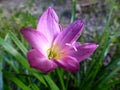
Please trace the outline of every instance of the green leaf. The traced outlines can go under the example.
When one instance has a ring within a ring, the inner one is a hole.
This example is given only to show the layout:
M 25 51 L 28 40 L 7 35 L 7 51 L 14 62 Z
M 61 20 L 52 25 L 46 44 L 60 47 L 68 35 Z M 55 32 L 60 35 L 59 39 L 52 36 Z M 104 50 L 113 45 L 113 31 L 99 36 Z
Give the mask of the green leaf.
M 120 58 L 115 59 L 117 60 L 112 60 L 110 64 L 109 64 L 98 73 L 98 77 L 99 77 L 97 81 L 96 79 L 96 84 L 94 85 L 98 87 L 95 88 L 101 87 L 99 86 L 103 86 L 104 88 L 104 84 L 108 84 L 110 82 L 108 81 L 112 81 L 111 80 L 114 76 L 119 69 L 120 71 L 120 66 L 116 64 L 120 62 Z
M 10 60 L 8 60 L 6 57 L 5 60 L 13 69 L 16 73 L 19 73 L 19 70 L 18 69 L 14 64 L 13 60 L 8 59 Z
M 3 58 L 3 54 L 0 50 L 0 90 L 4 89 L 3 88 L 3 80 L 2 67 L 2 62 Z M 1 47 L 0 46 L 0 48 L 1 48 Z
M 17 85 L 22 89 L 25 90 L 31 90 L 28 86 L 24 84 L 21 80 L 17 78 L 11 73 L 7 71 L 3 71 L 4 75 Z M 9 76 L 8 77 L 8 75 L 9 75 Z
M 120 65 L 112 71 L 101 81 L 100 85 L 103 85 L 113 77 L 116 73 L 117 72 L 120 70 Z
M 63 76 L 63 72 L 61 72 L 59 68 L 56 70 L 59 78 L 59 80 L 61 84 L 62 90 L 67 90 L 65 88 L 64 79 L 62 78 Z
M 33 73 L 34 76 L 39 80 L 47 87 L 47 85 L 45 81 L 43 76 L 37 73 Z
M 59 89 L 55 83 L 53 81 L 48 75 L 44 75 L 45 80 L 46 80 L 49 85 L 51 89 L 52 90 L 59 90 Z
M 24 46 L 18 39 L 14 34 L 15 33 L 9 32 L 9 34 L 11 38 L 14 42 L 24 54 L 25 56 L 27 52 L 27 50 Z
M 0 46 L 1 44 L 3 48 L 4 47 L 5 50 L 9 53 L 16 58 L 16 61 L 17 59 L 19 63 L 20 62 L 24 67 L 29 68 L 29 65 L 26 59 L 15 49 L 7 42 L 5 41 L 0 37 Z
M 94 56 L 98 56 L 97 58 L 95 57 L 93 57 L 93 59 L 88 69 L 87 70 L 86 75 L 85 73 L 85 77 L 83 81 L 80 85 L 80 89 L 81 89 L 85 88 L 83 89 L 88 90 L 93 86 L 94 79 L 95 81 L 96 76 L 100 69 L 102 65 L 102 62 L 105 56 L 108 49 L 110 43 L 109 43 L 110 27 L 109 27 L 112 14 L 113 10 L 113 7 L 110 12 L 108 20 L 106 25 L 104 31 L 103 35 L 101 35 L 100 39 L 98 43 L 99 43 L 99 46 L 97 50 L 97 51 L 101 52 L 99 53 L 99 57 L 97 54 L 98 54 L 96 51 Z
M 40 90 L 40 88 L 38 88 L 38 86 L 36 84 L 32 83 L 32 90 Z

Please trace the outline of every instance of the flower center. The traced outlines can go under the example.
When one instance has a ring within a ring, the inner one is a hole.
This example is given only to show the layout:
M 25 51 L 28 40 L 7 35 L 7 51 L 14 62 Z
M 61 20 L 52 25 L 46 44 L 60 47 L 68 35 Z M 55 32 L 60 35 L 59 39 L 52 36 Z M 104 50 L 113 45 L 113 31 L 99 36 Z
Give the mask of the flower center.
M 54 58 L 55 59 L 59 59 L 66 54 L 65 53 L 64 51 L 60 51 L 59 47 L 57 45 L 53 45 L 52 47 L 47 50 L 48 57 L 49 59 Z

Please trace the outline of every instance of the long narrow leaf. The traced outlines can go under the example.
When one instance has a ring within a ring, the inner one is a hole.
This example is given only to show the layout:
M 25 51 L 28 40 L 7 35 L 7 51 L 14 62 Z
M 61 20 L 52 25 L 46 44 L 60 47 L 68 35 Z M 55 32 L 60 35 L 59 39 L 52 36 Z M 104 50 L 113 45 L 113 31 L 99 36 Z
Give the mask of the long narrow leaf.
M 3 88 L 3 80 L 2 67 L 2 61 L 3 55 L 2 57 L 3 54 L 0 50 L 0 90 L 4 89 Z
M 49 85 L 51 89 L 52 90 L 59 90 L 59 89 L 55 83 L 53 81 L 48 75 L 44 75 L 45 80 L 46 80 Z
M 28 86 L 24 84 L 21 80 L 12 75 L 10 72 L 4 71 L 3 70 L 4 75 L 12 81 L 22 89 L 25 90 L 31 90 Z M 9 76 L 8 77 L 8 75 L 9 75 Z
M 8 44 L 10 43 L 5 42 L 0 36 L 0 45 L 2 45 L 6 51 L 12 55 L 16 58 L 16 61 L 17 59 L 19 63 L 20 62 L 24 67 L 29 68 L 29 65 L 26 59 L 15 49 L 10 45 Z
M 27 52 L 27 50 L 24 46 L 18 39 L 12 32 L 9 32 L 9 34 L 11 38 L 14 42 L 20 49 L 24 54 L 25 56 Z
M 43 76 L 39 74 L 35 73 L 32 74 L 35 76 L 39 81 L 40 79 L 40 83 L 41 81 L 47 88 L 47 85 L 45 81 Z
M 38 86 L 36 84 L 32 83 L 32 90 L 40 90 L 40 88 L 38 88 Z

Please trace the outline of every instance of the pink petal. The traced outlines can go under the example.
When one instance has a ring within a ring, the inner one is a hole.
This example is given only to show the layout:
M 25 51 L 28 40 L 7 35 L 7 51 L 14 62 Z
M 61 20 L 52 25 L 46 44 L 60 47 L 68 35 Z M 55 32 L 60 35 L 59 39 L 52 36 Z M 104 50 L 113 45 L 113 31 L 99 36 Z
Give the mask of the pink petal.
M 59 60 L 54 60 L 57 65 L 58 63 L 58 66 L 66 70 L 73 72 L 77 72 L 79 69 L 79 63 L 76 59 L 76 58 L 70 56 L 66 56 L 64 57 Z
M 44 56 L 43 55 L 42 53 L 34 49 L 30 50 L 27 54 L 27 58 L 30 65 L 30 66 L 39 70 L 46 73 L 51 71 L 55 69 L 57 66 L 58 65 L 51 60 L 48 60 L 48 58 Z
M 35 29 L 29 28 L 25 28 L 21 30 L 21 32 L 24 37 L 32 47 L 40 51 L 44 54 L 47 55 L 46 51 L 47 51 L 50 46 L 50 44 L 47 40 L 42 34 L 37 31 L 33 30 Z
M 40 19 L 37 26 L 37 30 L 45 36 L 46 36 L 47 40 L 48 39 L 51 43 L 56 36 L 57 36 L 60 31 L 59 23 L 57 22 L 59 22 L 58 17 L 55 12 L 52 8 L 48 8 L 43 14 Z
M 83 21 L 79 20 L 76 21 L 72 23 L 68 26 L 62 31 L 61 32 L 57 37 L 58 38 L 56 38 L 54 43 L 58 45 L 59 45 L 60 48 L 64 48 L 66 45 L 66 43 L 72 43 L 78 39 L 81 33 L 83 25 Z
M 75 48 L 72 48 L 68 50 L 67 49 L 67 54 L 73 57 L 74 57 L 80 62 L 87 58 L 91 55 L 92 55 L 94 51 L 95 51 L 98 46 L 98 45 L 90 43 L 84 43 L 86 44 L 77 45 L 79 44 L 75 45 L 75 46 L 77 50 L 76 52 L 74 49 Z

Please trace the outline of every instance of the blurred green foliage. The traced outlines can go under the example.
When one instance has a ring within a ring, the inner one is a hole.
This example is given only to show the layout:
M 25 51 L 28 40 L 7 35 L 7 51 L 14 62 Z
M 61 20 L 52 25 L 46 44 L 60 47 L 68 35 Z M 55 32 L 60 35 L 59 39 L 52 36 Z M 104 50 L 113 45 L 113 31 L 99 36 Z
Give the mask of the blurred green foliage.
M 94 54 L 94 55 L 87 60 L 81 63 L 80 64 L 80 71 L 76 73 L 71 73 L 59 68 L 52 72 L 47 74 L 44 74 L 34 69 L 30 68 L 28 63 L 26 59 L 26 52 L 31 48 L 23 38 L 20 33 L 20 29 L 26 27 L 31 27 L 36 28 L 37 18 L 30 13 L 28 8 L 24 13 L 23 9 L 28 7 L 23 7 L 22 9 L 17 11 L 17 10 L 11 12 L 13 13 L 5 15 L 4 14 L 1 8 L 0 11 L 0 62 L 0 89 L 3 88 L 3 90 L 22 90 L 20 89 L 27 90 L 50 90 L 48 89 L 55 90 L 75 90 L 73 89 L 80 90 L 120 90 L 120 29 L 119 31 L 120 25 L 120 15 L 119 17 L 120 3 L 119 1 L 107 0 L 104 2 L 107 3 L 108 7 L 108 13 L 109 13 L 107 22 L 104 28 L 104 33 L 103 31 L 100 35 L 98 31 L 94 32 L 94 38 L 93 36 L 94 42 L 99 43 L 99 47 Z M 106 59 L 107 58 L 109 53 L 112 53 L 111 60 L 111 61 L 107 63 L 107 65 L 103 64 Z M 72 22 L 75 18 L 75 0 L 73 0 L 73 7 Z M 32 4 L 34 4 L 35 1 L 31 3 L 26 1 L 27 5 Z

